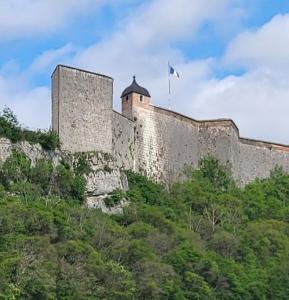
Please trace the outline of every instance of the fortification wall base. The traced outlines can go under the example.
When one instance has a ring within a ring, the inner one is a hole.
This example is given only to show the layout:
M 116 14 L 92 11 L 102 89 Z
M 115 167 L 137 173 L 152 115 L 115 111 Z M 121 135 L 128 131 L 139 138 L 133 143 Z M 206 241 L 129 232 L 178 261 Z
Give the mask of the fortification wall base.
M 125 166 L 129 169 L 132 169 L 154 180 L 162 182 L 168 185 L 177 180 L 183 178 L 183 172 L 186 165 L 196 169 L 200 160 L 210 155 L 216 158 L 224 165 L 228 166 L 232 171 L 232 175 L 238 185 L 243 186 L 257 178 L 264 178 L 269 177 L 272 170 L 276 167 L 280 167 L 289 173 L 289 146 L 274 144 L 266 142 L 246 139 L 239 137 L 239 131 L 233 121 L 225 120 L 197 121 L 170 111 L 157 107 L 151 106 L 149 108 L 135 107 L 133 112 L 134 120 L 134 126 L 131 120 L 123 118 L 123 122 L 120 128 L 131 128 L 130 133 L 130 139 L 134 139 L 134 151 L 130 153 L 129 163 Z M 124 150 L 123 155 L 127 157 L 128 149 L 118 149 L 120 153 Z M 119 136 L 115 136 L 115 142 L 116 144 Z M 117 122 L 113 125 L 118 126 Z

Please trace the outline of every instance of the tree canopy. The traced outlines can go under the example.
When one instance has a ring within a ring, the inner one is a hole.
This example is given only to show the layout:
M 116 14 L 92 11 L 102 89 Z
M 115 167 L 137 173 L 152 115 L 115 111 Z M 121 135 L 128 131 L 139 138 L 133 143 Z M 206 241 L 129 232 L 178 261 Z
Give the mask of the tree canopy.
M 194 299 L 288 299 L 289 289 L 289 175 L 276 168 L 268 179 L 257 180 L 241 189 L 234 184 L 229 171 L 213 158 L 207 158 L 200 162 L 199 170 L 187 170 L 188 180 L 175 183 L 169 191 L 160 185 L 132 172 L 127 173 L 130 189 L 126 194 L 117 190 L 108 204 L 113 205 L 119 194 L 128 198 L 130 202 L 123 215 L 109 216 L 97 210 L 85 208 L 82 204 L 84 193 L 80 174 L 74 174 L 65 163 L 54 169 L 49 161 L 40 161 L 33 167 L 23 153 L 15 153 L 0 167 L 0 299 Z

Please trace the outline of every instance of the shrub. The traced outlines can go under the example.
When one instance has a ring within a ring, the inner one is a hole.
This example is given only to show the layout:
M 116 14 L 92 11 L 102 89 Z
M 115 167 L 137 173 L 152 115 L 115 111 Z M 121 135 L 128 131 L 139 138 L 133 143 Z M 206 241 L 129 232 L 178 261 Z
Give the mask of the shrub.
M 0 168 L 0 185 L 6 189 L 25 197 L 25 199 L 32 198 L 34 199 L 41 196 L 59 196 L 67 199 L 71 198 L 79 201 L 83 201 L 85 193 L 85 178 L 81 175 L 75 175 L 73 171 L 70 168 L 68 163 L 64 161 L 54 169 L 51 161 L 43 159 L 38 161 L 34 167 L 31 167 L 31 162 L 24 153 L 13 150 L 12 154 L 4 163 Z
M 115 189 L 109 196 L 105 198 L 104 203 L 105 201 L 106 206 L 111 207 L 112 207 L 120 203 L 122 199 L 126 196 L 126 193 L 119 189 Z
M 57 148 L 59 148 L 60 144 L 59 138 L 57 134 L 54 132 L 50 130 L 48 131 L 43 131 L 45 132 L 39 131 L 38 130 L 37 135 L 38 137 L 37 142 L 41 145 L 44 150 L 53 150 Z M 30 135 L 33 136 L 33 132 L 31 132 Z M 29 139 L 28 140 L 29 142 Z
M 54 193 L 55 193 L 65 198 L 71 198 L 82 201 L 84 199 L 85 187 L 85 181 L 83 177 L 79 175 L 75 175 L 71 169 L 69 167 L 67 163 L 63 162 L 58 167 L 57 165 L 54 183 Z
M 57 148 L 61 145 L 58 137 L 56 133 L 52 132 L 51 130 L 47 131 L 39 131 L 41 130 L 34 131 L 22 128 L 18 121 L 16 116 L 10 109 L 6 107 L 0 115 L 0 137 L 8 138 L 11 142 L 15 143 L 21 141 L 25 141 L 29 142 L 33 144 L 38 143 L 46 150 L 52 150 Z
M 85 190 L 85 180 L 83 176 L 77 175 L 73 178 L 73 179 L 71 183 L 71 197 L 80 201 L 80 202 L 84 200 Z
M 231 175 L 230 169 L 226 166 L 220 164 L 219 160 L 218 160 L 211 156 L 202 159 L 199 163 L 199 169 L 200 173 L 203 177 L 208 179 L 216 189 L 223 191 L 227 191 L 233 184 L 233 181 Z
M 131 200 L 138 201 L 142 201 L 149 204 L 154 205 L 159 205 L 166 202 L 166 195 L 164 189 L 161 185 L 154 182 L 139 174 L 135 173 L 131 171 L 127 171 L 126 173 L 128 178 L 129 186 L 130 189 L 128 194 Z
M 73 167 L 76 174 L 82 175 L 87 174 L 90 172 L 91 172 L 91 168 L 89 164 L 87 155 L 84 154 L 86 153 L 82 153 L 78 154 L 75 162 Z
M 14 193 L 21 196 L 22 197 L 27 201 L 35 200 L 41 197 L 42 191 L 41 187 L 39 185 L 28 182 L 18 182 L 13 184 L 12 183 L 10 190 Z
M 53 167 L 51 161 L 46 160 L 42 159 L 43 160 L 39 160 L 33 168 L 31 168 L 29 178 L 31 182 L 38 184 L 42 188 L 43 192 L 45 195 L 50 194 L 51 187 L 53 183 Z
M 5 194 L 5 189 L 3 185 L 1 183 L 0 186 L 0 198 L 3 198 Z
M 1 183 L 7 188 L 9 188 L 10 184 L 18 182 L 27 180 L 29 176 L 31 164 L 31 161 L 26 157 L 24 153 L 19 152 L 15 150 L 13 150 L 11 156 L 4 162 L 0 171 L 1 174 L 0 179 Z

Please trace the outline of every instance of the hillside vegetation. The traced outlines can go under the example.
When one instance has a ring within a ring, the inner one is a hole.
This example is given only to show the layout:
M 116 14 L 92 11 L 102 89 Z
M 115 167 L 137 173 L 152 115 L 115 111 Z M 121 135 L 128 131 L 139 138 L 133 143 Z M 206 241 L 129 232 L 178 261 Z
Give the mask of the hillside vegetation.
M 93 209 L 88 209 L 83 206 L 85 195 L 84 168 L 77 167 L 73 173 L 70 165 L 63 161 L 57 168 L 49 161 L 42 160 L 32 167 L 30 160 L 22 153 L 14 151 L 9 159 L 0 166 L 0 299 L 113 299 L 117 300 L 140 299 L 167 299 L 171 300 L 200 299 L 288 299 L 289 291 L 289 175 L 276 168 L 268 179 L 258 180 L 241 189 L 236 186 L 228 170 L 212 157 L 201 161 L 198 170 L 186 169 L 187 181 L 176 183 L 167 191 L 160 185 L 132 172 L 127 173 L 130 188 L 128 192 L 117 191 L 105 202 L 111 206 L 125 196 L 130 202 L 130 206 L 125 208 L 123 215 L 109 216 Z M 22 141 L 23 130 L 15 123 L 9 114 L 0 118 L 0 136 L 11 137 L 17 130 Z
M 212 158 L 201 161 L 199 170 L 187 170 L 187 181 L 174 184 L 168 192 L 158 185 L 137 174 L 128 172 L 130 190 L 125 195 L 132 202 L 121 216 L 108 216 L 99 211 L 85 208 L 81 203 L 83 196 L 81 181 L 65 164 L 53 171 L 47 161 L 32 167 L 23 154 L 16 153 L 0 168 L 0 299 L 195 299 L 288 299 L 289 289 L 289 176 L 279 169 L 275 170 L 269 179 L 258 180 L 241 190 L 236 187 L 227 170 Z

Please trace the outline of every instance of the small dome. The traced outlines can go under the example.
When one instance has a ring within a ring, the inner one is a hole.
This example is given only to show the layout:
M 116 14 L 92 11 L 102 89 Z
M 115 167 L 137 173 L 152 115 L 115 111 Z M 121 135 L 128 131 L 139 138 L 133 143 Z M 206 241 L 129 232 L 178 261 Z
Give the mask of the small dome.
M 150 97 L 150 95 L 147 89 L 144 88 L 139 85 L 138 84 L 136 81 L 135 76 L 133 76 L 133 81 L 131 85 L 124 90 L 121 96 L 121 99 L 129 94 L 134 93 L 140 94 L 147 97 Z

